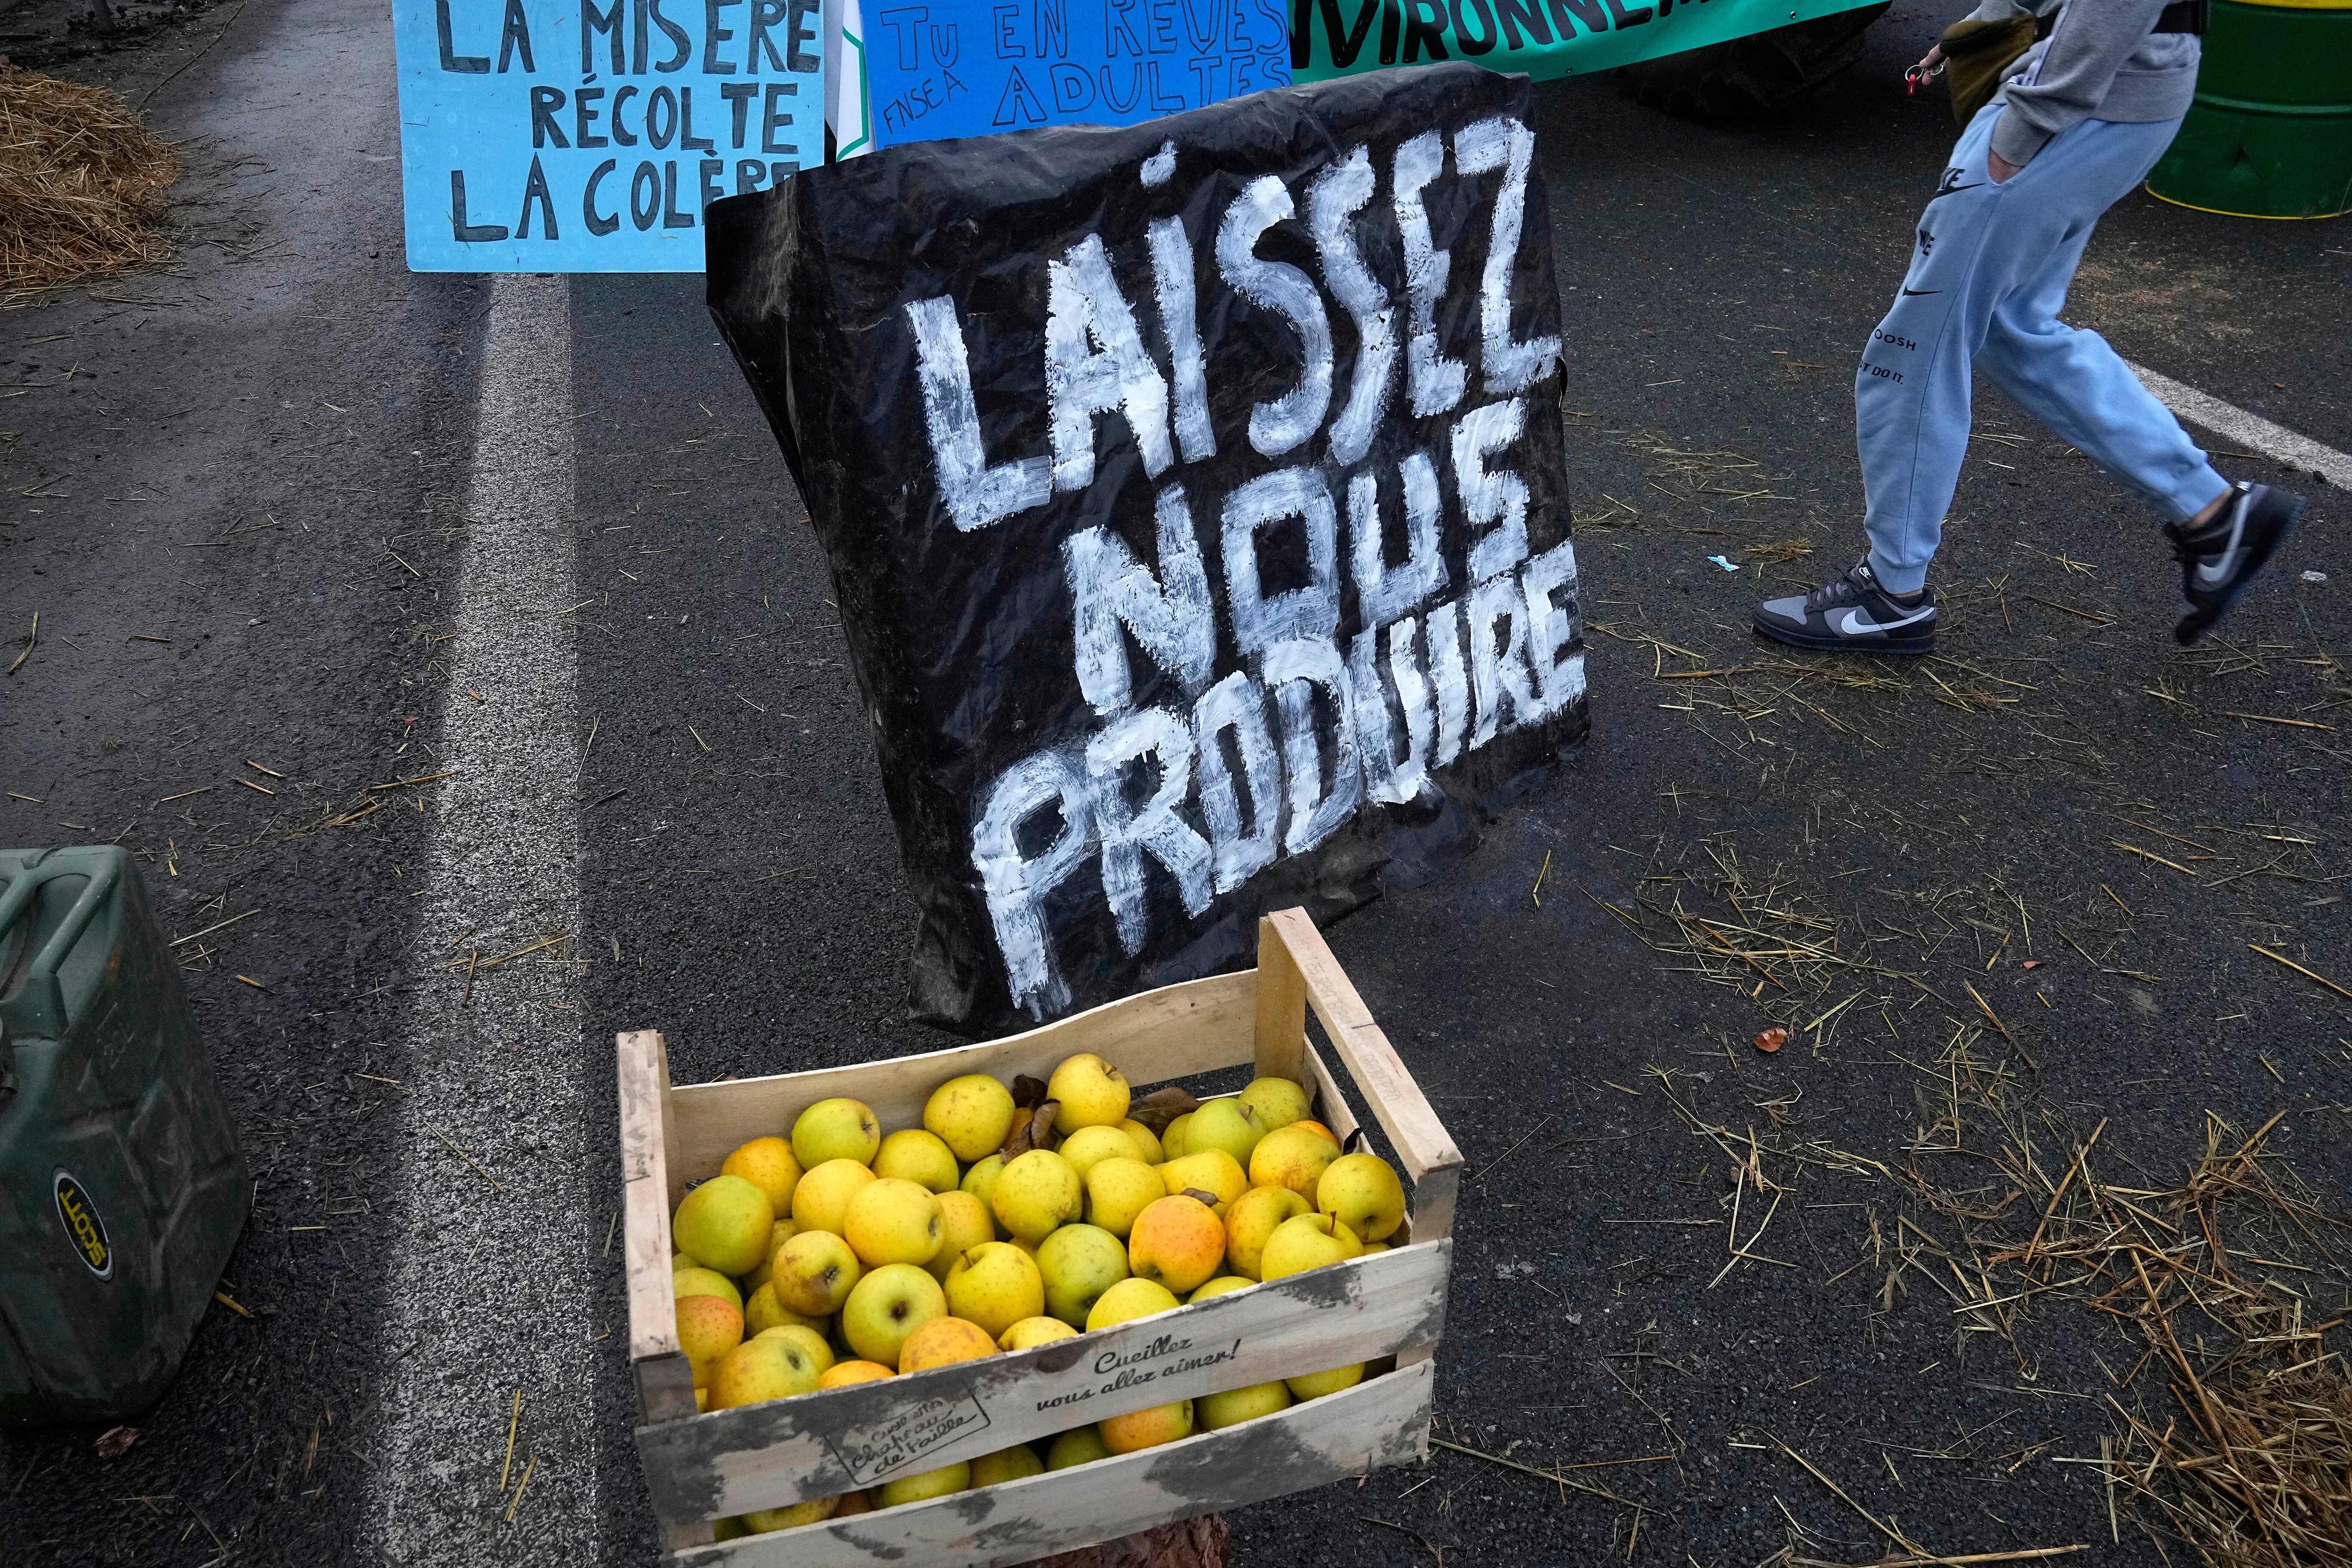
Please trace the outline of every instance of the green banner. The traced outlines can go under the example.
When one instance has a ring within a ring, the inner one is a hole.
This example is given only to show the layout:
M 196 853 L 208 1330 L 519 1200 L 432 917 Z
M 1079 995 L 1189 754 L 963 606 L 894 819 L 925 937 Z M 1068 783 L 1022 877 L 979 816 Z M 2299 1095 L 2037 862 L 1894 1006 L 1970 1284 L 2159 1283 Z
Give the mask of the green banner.
M 1873 4 L 1874 0 L 1651 0 L 1651 4 L 1629 4 L 1627 0 L 1291 0 L 1293 79 L 1300 83 L 1394 66 L 1461 58 L 1500 71 L 1523 72 L 1541 80 L 1607 69 Z

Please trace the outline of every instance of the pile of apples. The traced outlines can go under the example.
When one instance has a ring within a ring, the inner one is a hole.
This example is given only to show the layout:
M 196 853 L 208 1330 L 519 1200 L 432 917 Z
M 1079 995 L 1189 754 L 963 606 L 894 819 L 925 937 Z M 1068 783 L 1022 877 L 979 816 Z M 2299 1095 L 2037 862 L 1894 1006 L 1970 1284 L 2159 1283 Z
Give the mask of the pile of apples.
M 1374 1153 L 1344 1152 L 1296 1081 L 1265 1078 L 1152 1127 L 1132 1116 L 1127 1080 L 1097 1055 L 1069 1057 L 1027 1106 L 994 1077 L 956 1077 L 929 1095 L 919 1128 L 883 1133 L 874 1111 L 856 1100 L 829 1099 L 806 1108 L 785 1136 L 761 1136 L 739 1147 L 679 1204 L 673 1219 L 676 1322 L 702 1410 L 719 1410 L 1018 1351 L 1382 1249 L 1404 1221 L 1405 1197 L 1398 1174 Z M 933 1498 L 1129 1452 L 1254 1418 L 1359 1383 L 1360 1363 L 1121 1415 L 1056 1435 L 1042 1452 L 1025 1444 L 856 1492 L 719 1521 L 720 1540 Z

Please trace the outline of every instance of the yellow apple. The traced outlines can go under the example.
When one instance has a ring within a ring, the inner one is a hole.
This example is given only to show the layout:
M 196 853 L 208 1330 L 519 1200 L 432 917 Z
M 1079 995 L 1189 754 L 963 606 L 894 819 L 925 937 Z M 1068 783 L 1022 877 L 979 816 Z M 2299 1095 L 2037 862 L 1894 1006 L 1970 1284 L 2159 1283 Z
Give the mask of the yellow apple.
M 937 1254 L 943 1237 L 943 1215 L 938 1195 L 919 1183 L 893 1178 L 879 1178 L 859 1188 L 846 1206 L 843 1234 L 864 1265 L 870 1267 L 899 1263 L 927 1266 Z
M 1012 1447 L 971 1460 L 971 1486 L 976 1489 L 1040 1474 L 1045 1470 L 1045 1463 L 1028 1444 L 1016 1444 Z
M 742 1279 L 742 1288 L 747 1290 L 756 1290 L 760 1285 L 767 1283 L 772 1276 L 775 1255 L 791 1237 L 798 1233 L 798 1227 L 789 1217 L 779 1217 L 772 1227 L 766 1258 L 756 1270 Z
M 1327 1167 L 1339 1157 L 1339 1149 L 1322 1139 L 1318 1134 L 1296 1123 L 1270 1133 L 1259 1143 L 1249 1163 L 1249 1178 L 1254 1187 L 1283 1186 L 1299 1194 L 1310 1207 L 1314 1205 L 1318 1184 Z
M 763 1260 L 774 1217 L 765 1192 L 741 1176 L 722 1174 L 698 1184 L 683 1198 L 673 1217 L 673 1234 L 677 1247 L 711 1269 L 729 1276 L 747 1275 Z
M 1144 1163 L 1149 1165 L 1157 1165 L 1166 1158 L 1160 1137 L 1147 1125 L 1131 1118 L 1117 1123 L 1118 1130 L 1126 1132 L 1135 1143 Z
M 719 1359 L 709 1378 L 709 1408 L 717 1411 L 816 1391 L 820 1373 L 803 1346 L 780 1336 L 761 1335 L 743 1342 Z
M 1046 1097 L 1060 1103 L 1054 1125 L 1055 1131 L 1066 1138 L 1084 1126 L 1114 1126 L 1127 1117 L 1130 1096 L 1129 1085 L 1118 1070 L 1098 1056 L 1086 1052 L 1066 1059 L 1056 1067 L 1049 1079 Z
M 942 1140 L 959 1160 L 973 1163 L 1000 1150 L 1009 1134 L 1016 1109 L 1012 1094 L 1001 1081 L 985 1074 L 969 1074 L 950 1079 L 935 1089 L 927 1101 L 921 1119 L 925 1129 Z
M 1160 1197 L 1136 1218 L 1127 1242 L 1130 1272 L 1139 1279 L 1159 1281 L 1173 1292 L 1190 1291 L 1215 1275 L 1224 1260 L 1226 1243 L 1224 1225 L 1208 1205 L 1187 1194 Z
M 1208 1149 L 1171 1160 L 1158 1167 L 1168 1193 L 1172 1195 L 1189 1190 L 1206 1191 L 1213 1195 L 1213 1210 L 1222 1218 L 1232 1204 L 1250 1189 L 1247 1174 L 1241 1163 L 1230 1153 L 1221 1149 Z
M 1126 1251 L 1117 1237 L 1097 1227 L 1081 1224 L 1064 1226 L 1050 1234 L 1039 1247 L 1037 1261 L 1045 1289 L 1046 1312 L 1074 1326 L 1083 1325 L 1095 1302 L 1109 1288 L 1130 1275 Z
M 1238 1100 L 1229 1097 L 1210 1100 L 1192 1114 L 1184 1138 L 1187 1153 L 1193 1156 L 1208 1150 L 1219 1148 L 1233 1157 L 1237 1165 L 1246 1169 L 1255 1148 L 1264 1133 L 1245 1107 Z
M 978 1324 L 950 1315 L 934 1318 L 916 1328 L 902 1344 L 898 1369 L 902 1375 L 951 1363 L 977 1360 L 1000 1353 L 993 1337 Z
M 887 1509 L 910 1502 L 926 1500 L 967 1490 L 971 1485 L 971 1465 L 967 1462 L 958 1462 L 942 1468 L 883 1483 L 875 1500 L 877 1508 Z
M 772 1213 L 781 1215 L 789 1213 L 792 1192 L 803 1170 L 787 1142 L 781 1137 L 768 1136 L 749 1141 L 730 1152 L 721 1163 L 721 1173 L 743 1177 L 761 1188 L 770 1201 Z
M 1194 1404 L 1191 1398 L 1166 1405 L 1108 1418 L 1096 1424 L 1109 1454 L 1121 1455 L 1171 1442 L 1191 1436 L 1194 1426 Z
M 1082 1187 L 1076 1172 L 1055 1152 L 1031 1149 L 1004 1166 L 995 1184 L 990 1200 L 996 1221 L 1009 1233 L 1041 1242 L 1058 1226 L 1083 1212 Z
M 1308 1400 L 1345 1390 L 1360 1383 L 1363 1376 L 1364 1363 L 1356 1363 L 1351 1365 L 1286 1379 L 1285 1383 L 1290 1393 L 1298 1400 Z
M 1165 1286 L 1144 1279 L 1131 1278 L 1116 1283 L 1100 1296 L 1088 1312 L 1084 1325 L 1088 1332 L 1176 1309 L 1181 1302 Z
M 794 1323 L 770 1327 L 761 1331 L 759 1337 L 776 1337 L 788 1339 L 799 1345 L 809 1356 L 820 1378 L 837 1363 L 835 1354 L 824 1335 L 818 1328 L 808 1324 Z
M 1226 1259 L 1233 1271 L 1255 1281 L 1260 1275 L 1264 1247 L 1276 1228 L 1287 1220 L 1312 1212 L 1309 1201 L 1287 1186 L 1255 1187 L 1232 1205 L 1224 1218 Z
M 961 1190 L 976 1197 L 983 1204 L 991 1203 L 994 1185 L 1004 1165 L 1000 1153 L 992 1153 L 970 1166 L 959 1186 Z
M 1294 1397 L 1285 1383 L 1276 1381 L 1204 1396 L 1196 1401 L 1196 1415 L 1203 1430 L 1216 1430 L 1280 1411 L 1294 1404 Z
M 1188 1112 L 1173 1118 L 1160 1134 L 1163 1163 L 1182 1157 L 1188 1152 L 1184 1140 L 1189 1128 L 1192 1113 Z
M 1141 1150 L 1118 1126 L 1089 1126 L 1079 1129 L 1064 1141 L 1056 1151 L 1083 1178 L 1097 1163 L 1113 1157 L 1139 1159 Z
M 1138 1215 L 1151 1205 L 1168 1195 L 1158 1169 L 1140 1161 L 1118 1156 L 1098 1161 L 1086 1173 L 1086 1221 L 1123 1238 L 1128 1236 Z
M 1297 1081 L 1282 1078 L 1258 1078 L 1243 1089 L 1238 1098 L 1264 1131 L 1270 1132 L 1306 1118 L 1312 1103 L 1308 1090 Z
M 1091 1425 L 1056 1435 L 1049 1446 L 1045 1466 L 1048 1471 L 1057 1471 L 1109 1457 L 1109 1451 L 1097 1427 Z
M 1336 1148 L 1342 1147 L 1342 1140 L 1328 1125 L 1318 1120 L 1302 1119 L 1292 1124 L 1318 1133 Z
M 848 1360 L 837 1362 L 820 1375 L 819 1388 L 827 1390 L 896 1376 L 892 1367 L 864 1360 Z
M 710 1521 L 713 1542 L 745 1537 L 752 1532 L 746 1521 L 748 1516 L 715 1519 Z M 698 1389 L 698 1398 L 701 1397 L 707 1391 Z
M 841 1327 L 847 1342 L 859 1358 L 895 1368 L 907 1337 L 924 1322 L 948 1314 L 944 1293 L 939 1282 L 921 1268 L 908 1264 L 890 1264 L 873 1269 L 856 1282 L 841 1313 Z
M 794 1122 L 791 1140 L 793 1151 L 804 1172 L 835 1159 L 847 1159 L 869 1165 L 879 1149 L 880 1126 L 871 1108 L 854 1099 L 835 1098 L 819 1101 L 803 1111 Z
M 1261 1279 L 1270 1281 L 1357 1257 L 1360 1251 L 1360 1241 L 1346 1225 L 1322 1214 L 1307 1214 L 1289 1218 L 1276 1227 L 1265 1244 L 1261 1259 Z
M 811 1315 L 799 1313 L 782 1305 L 772 1281 L 754 1291 L 746 1303 L 743 1311 L 747 1334 L 756 1335 L 773 1328 L 811 1322 Z
M 871 1166 L 877 1177 L 902 1179 L 915 1183 L 938 1194 L 957 1189 L 960 1178 L 958 1163 L 949 1146 L 936 1135 L 925 1130 L 901 1130 L 885 1137 Z
M 1010 1326 L 999 1339 L 1000 1349 L 1007 1352 L 1024 1350 L 1056 1340 L 1075 1336 L 1079 1331 L 1071 1325 L 1055 1318 L 1041 1315 L 1024 1319 Z
M 1391 1250 L 1391 1243 L 1377 1241 L 1368 1241 L 1361 1244 L 1361 1256 L 1367 1256 L 1376 1253 Z
M 840 1500 L 837 1497 L 809 1500 L 776 1509 L 751 1511 L 740 1517 L 744 1527 L 750 1533 L 766 1533 L 821 1521 L 833 1516 Z
M 856 1192 L 877 1178 L 863 1163 L 839 1158 L 809 1169 L 795 1188 L 792 1218 L 800 1232 L 823 1231 L 842 1235 L 845 1210 Z
M 1011 1244 L 989 1241 L 961 1254 L 947 1274 L 943 1288 L 950 1313 L 981 1325 L 993 1338 L 1001 1337 L 1012 1325 L 1045 1311 L 1045 1289 L 1041 1272 L 1034 1258 Z
M 709 1295 L 723 1298 L 741 1310 L 743 1303 L 742 1294 L 732 1281 L 715 1270 L 697 1266 L 675 1270 L 673 1274 L 673 1293 L 677 1300 L 695 1295 Z
M 1317 1207 L 1342 1222 L 1365 1240 L 1384 1240 L 1402 1225 L 1406 1197 L 1396 1172 L 1377 1155 L 1361 1152 L 1339 1157 L 1322 1173 L 1317 1191 Z
M 955 1191 L 939 1194 L 942 1221 L 942 1240 L 939 1250 L 926 1268 L 943 1283 L 959 1257 L 971 1248 L 998 1240 L 992 1215 L 983 1202 L 967 1192 Z
M 711 1370 L 718 1361 L 741 1342 L 744 1330 L 743 1313 L 721 1297 L 698 1294 L 676 1302 L 676 1324 L 681 1351 L 688 1358 L 697 1388 L 707 1386 Z
M 779 1304 L 805 1317 L 817 1318 L 840 1310 L 864 1271 L 856 1254 L 845 1240 L 832 1232 L 810 1229 L 792 1237 L 777 1255 L 771 1284 Z
M 1187 1299 L 1188 1303 L 1202 1301 L 1238 1290 L 1249 1288 L 1258 1281 L 1232 1274 L 1213 1279 L 1193 1291 Z

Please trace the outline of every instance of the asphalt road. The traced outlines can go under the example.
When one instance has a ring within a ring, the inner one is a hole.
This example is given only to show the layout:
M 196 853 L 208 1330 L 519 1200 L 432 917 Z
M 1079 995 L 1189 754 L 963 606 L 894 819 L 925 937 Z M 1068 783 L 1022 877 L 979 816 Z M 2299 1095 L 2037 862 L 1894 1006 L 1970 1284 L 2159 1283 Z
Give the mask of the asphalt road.
M 2000 1132 L 1966 1102 L 1964 1062 L 2014 1074 L 2003 1099 L 2049 1164 L 2104 1117 L 2116 1179 L 2168 1186 L 2221 1120 L 2242 1133 L 2287 1110 L 2271 1146 L 2340 1209 L 2351 1007 L 2247 946 L 2352 975 L 2337 880 L 2348 772 L 2341 735 L 2232 714 L 2337 723 L 2347 687 L 2342 490 L 2317 489 L 2303 538 L 2213 647 L 2172 649 L 2168 557 L 2148 518 L 1990 391 L 1939 573 L 1950 659 L 1867 687 L 1795 677 L 1743 629 L 1749 600 L 1833 570 L 1860 547 L 1848 378 L 1950 139 L 1944 110 L 1900 90 L 1936 22 L 1898 11 L 1830 98 L 1767 124 L 1698 128 L 1637 110 L 1604 81 L 1544 89 L 1539 129 L 1569 335 L 1568 423 L 1593 642 L 1591 742 L 1458 869 L 1343 921 L 1330 938 L 1468 1155 L 1438 1435 L 1517 1464 L 1591 1463 L 1604 1499 L 1465 1455 L 1234 1514 L 1241 1563 L 1754 1563 L 1774 1553 L 1869 1562 L 1896 1531 L 1946 1553 L 2094 1543 L 2105 1561 L 2158 1560 L 2078 1458 L 2110 1431 L 2128 1342 L 2064 1297 L 2019 1309 L 2011 1337 L 1968 1334 L 1919 1271 L 1885 1284 L 1905 1223 L 1952 1238 L 1909 1172 L 1977 1190 Z M 681 1080 L 856 1061 L 940 1044 L 901 1016 L 910 916 L 821 559 L 768 434 L 685 277 L 491 281 L 403 269 L 388 37 L 359 0 L 253 0 L 138 53 L 76 68 L 123 81 L 189 159 L 177 265 L 0 315 L 0 630 L 42 616 L 38 646 L 0 691 L 0 842 L 116 838 L 135 848 L 172 935 L 260 910 L 188 951 L 187 980 L 262 1187 L 219 1310 L 130 1454 L 100 1462 L 82 1432 L 0 1446 L 0 1557 L 14 1563 L 646 1562 L 651 1554 L 621 1346 L 611 1033 L 659 1026 Z M 2133 360 L 2339 449 L 2352 445 L 2345 226 L 2239 224 L 2133 197 L 2095 241 L 2073 307 Z M 1874 972 L 1818 965 L 1784 995 L 1677 950 L 1674 906 L 1868 944 Z M 571 348 L 530 418 L 479 395 L 502 331 Z M 466 635 L 489 615 L 545 616 L 528 658 L 469 663 Z M 510 1521 L 497 1480 L 515 1391 L 534 1479 Z M 467 757 L 509 787 L 372 789 Z M 562 596 L 509 547 L 536 528 L 572 584 Z M 2346 1279 L 2306 1252 L 2300 1260 L 2319 1315 L 2342 1309 Z M 1731 1172 L 1750 1160 L 1780 1200 L 1759 1230 Z M 498 512 L 498 473 L 553 473 L 571 471 Z M 490 958 L 570 931 L 463 984 L 452 955 Z M 1769 1059 L 1746 1042 L 1776 1019 L 1797 1039 Z

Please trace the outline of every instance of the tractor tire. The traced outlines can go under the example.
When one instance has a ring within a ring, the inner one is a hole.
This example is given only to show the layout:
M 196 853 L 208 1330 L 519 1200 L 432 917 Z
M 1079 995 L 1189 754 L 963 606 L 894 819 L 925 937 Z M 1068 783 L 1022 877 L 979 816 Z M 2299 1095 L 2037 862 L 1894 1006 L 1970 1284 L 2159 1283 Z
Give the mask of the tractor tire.
M 1819 96 L 1861 56 L 1864 31 L 1891 6 L 1886 1 L 1624 67 L 1619 76 L 1637 101 L 1676 117 L 1703 120 L 1739 119 L 1782 110 Z

